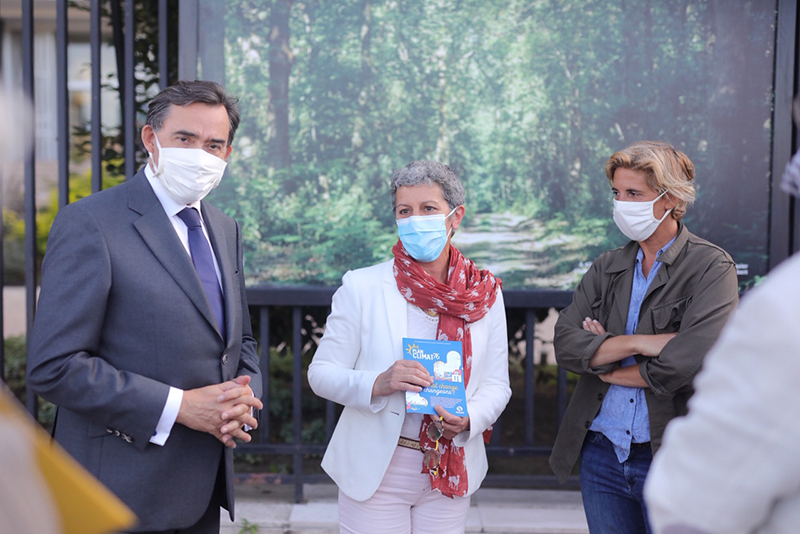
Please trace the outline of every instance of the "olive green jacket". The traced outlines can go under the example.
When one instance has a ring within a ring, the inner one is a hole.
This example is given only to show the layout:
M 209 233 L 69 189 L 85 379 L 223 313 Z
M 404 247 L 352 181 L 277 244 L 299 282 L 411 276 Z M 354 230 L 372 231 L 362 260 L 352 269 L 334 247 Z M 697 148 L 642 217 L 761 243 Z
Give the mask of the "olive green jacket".
M 737 276 L 734 261 L 724 250 L 692 234 L 680 222 L 677 239 L 658 259 L 662 264 L 648 290 L 641 308 L 637 334 L 679 333 L 664 348 L 658 357 L 636 356 L 640 373 L 649 387 L 645 391 L 650 423 L 651 445 L 654 452 L 659 447 L 664 429 L 672 418 L 686 413 L 686 403 L 693 392 L 692 381 L 702 365 L 704 357 L 716 340 L 738 302 Z M 559 365 L 580 376 L 559 430 L 550 460 L 551 467 L 561 483 L 567 480 L 580 453 L 585 436 L 602 403 L 609 386 L 597 377 L 615 368 L 619 362 L 591 368 L 590 359 L 603 341 L 612 336 L 624 334 L 639 243 L 632 241 L 623 247 L 607 252 L 597 258 L 576 289 L 571 305 L 561 312 L 555 328 L 555 354 Z M 598 320 L 607 330 L 600 336 L 582 329 L 582 322 L 586 316 Z

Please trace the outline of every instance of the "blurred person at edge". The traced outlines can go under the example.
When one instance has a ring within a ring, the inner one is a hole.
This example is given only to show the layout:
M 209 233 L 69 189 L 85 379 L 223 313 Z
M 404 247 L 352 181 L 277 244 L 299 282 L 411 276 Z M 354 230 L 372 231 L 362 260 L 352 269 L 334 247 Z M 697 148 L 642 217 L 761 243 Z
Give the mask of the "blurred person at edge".
M 656 458 L 645 488 L 645 496 L 655 531 L 662 534 L 721 534 L 770 533 L 795 534 L 800 528 L 800 457 L 797 450 L 800 439 L 800 390 L 795 382 L 800 372 L 800 330 L 797 325 L 800 309 L 800 255 L 796 254 L 769 274 L 765 282 L 747 293 L 738 311 L 712 350 L 695 382 L 697 393 L 691 400 L 689 414 L 674 421 L 666 430 L 662 450 Z M 787 166 L 783 176 L 782 190 L 800 198 L 800 155 L 799 151 Z
M 42 534 L 58 533 L 62 530 L 56 506 L 40 470 L 32 443 L 33 433 L 20 424 L 13 413 L 0 411 L 0 470 L 3 474 L 0 478 L 0 532 L 36 532 Z M 2 175 L 2 164 L 14 158 L 22 159 L 28 155 L 33 138 L 32 130 L 33 114 L 30 103 L 23 95 L 3 92 L 0 88 L 0 124 L 15 124 L 15 128 L 0 129 L 0 175 Z M 0 385 L 0 396 L 12 394 Z M 0 78 L 0 87 L 4 86 Z M 0 376 L 1 385 L 4 379 Z
M 690 233 L 681 220 L 695 196 L 694 179 L 695 168 L 687 156 L 666 143 L 641 141 L 611 155 L 604 168 L 614 196 L 614 221 L 631 242 L 599 256 L 582 279 L 569 306 L 561 312 L 555 328 L 555 347 L 557 363 L 580 376 L 558 434 L 549 463 L 562 484 L 569 476 L 580 455 L 581 491 L 590 533 L 652 533 L 643 494 L 644 481 L 668 421 L 686 412 L 686 403 L 693 391 L 691 383 L 738 301 L 737 279 L 734 261 L 724 250 Z
M 438 162 L 416 161 L 395 172 L 391 181 L 392 207 L 397 220 L 399 240 L 393 248 L 394 259 L 346 273 L 333 301 L 325 332 L 308 372 L 309 383 L 317 395 L 345 406 L 321 465 L 339 487 L 339 516 L 341 533 L 428 533 L 443 534 L 464 532 L 471 494 L 479 487 L 488 469 L 483 437 L 504 409 L 511 396 L 508 372 L 506 319 L 500 280 L 485 270 L 480 270 L 450 243 L 452 235 L 464 219 L 464 185 L 449 167 Z M 434 382 L 421 363 L 402 359 L 402 337 L 462 341 L 468 417 L 457 417 L 436 406 L 440 418 L 405 413 L 405 391 L 418 392 Z M 439 466 L 424 465 L 425 452 L 439 449 Z

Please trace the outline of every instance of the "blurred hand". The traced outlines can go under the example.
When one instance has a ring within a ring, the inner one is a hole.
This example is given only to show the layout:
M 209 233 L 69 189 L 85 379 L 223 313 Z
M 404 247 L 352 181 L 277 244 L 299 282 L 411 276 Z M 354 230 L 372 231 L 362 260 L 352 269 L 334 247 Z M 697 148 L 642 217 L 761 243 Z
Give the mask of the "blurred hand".
M 586 330 L 598 335 L 601 335 L 606 333 L 605 329 L 600 322 L 594 319 L 588 317 L 584 319 L 582 325 L 584 330 Z

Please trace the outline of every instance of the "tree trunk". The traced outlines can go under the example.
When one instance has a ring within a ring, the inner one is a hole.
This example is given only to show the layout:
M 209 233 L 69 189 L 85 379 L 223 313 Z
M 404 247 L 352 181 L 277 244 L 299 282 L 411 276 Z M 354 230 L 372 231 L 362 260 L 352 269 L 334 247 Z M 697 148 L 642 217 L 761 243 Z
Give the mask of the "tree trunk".
M 293 56 L 290 46 L 290 30 L 289 21 L 292 0 L 276 0 L 272 5 L 269 18 L 269 48 L 268 125 L 268 139 L 270 170 L 278 170 L 286 168 L 291 164 L 290 151 L 289 124 L 289 82 L 291 70 L 293 63 Z M 293 193 L 297 188 L 297 184 L 286 180 L 284 187 L 287 193 Z
M 354 122 L 351 140 L 351 161 L 357 161 L 364 143 L 364 130 L 367 123 L 370 107 L 370 103 L 374 95 L 372 82 L 373 74 L 371 50 L 372 32 L 372 4 L 370 0 L 363 0 L 362 5 L 361 28 L 361 44 L 360 91 L 358 99 L 359 107 L 359 113 Z

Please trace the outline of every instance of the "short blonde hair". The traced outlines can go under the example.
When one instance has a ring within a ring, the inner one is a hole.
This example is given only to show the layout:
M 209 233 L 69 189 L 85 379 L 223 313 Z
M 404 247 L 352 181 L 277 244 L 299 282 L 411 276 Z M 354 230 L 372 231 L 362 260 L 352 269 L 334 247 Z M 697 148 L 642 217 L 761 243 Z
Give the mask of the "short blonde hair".
M 605 172 L 610 184 L 612 184 L 615 171 L 620 168 L 635 170 L 644 173 L 646 182 L 649 188 L 660 194 L 667 190 L 677 204 L 670 214 L 676 220 L 680 220 L 686 212 L 687 207 L 694 202 L 696 193 L 693 181 L 695 173 L 695 166 L 687 156 L 668 143 L 653 141 L 641 141 L 615 153 L 605 163 Z

